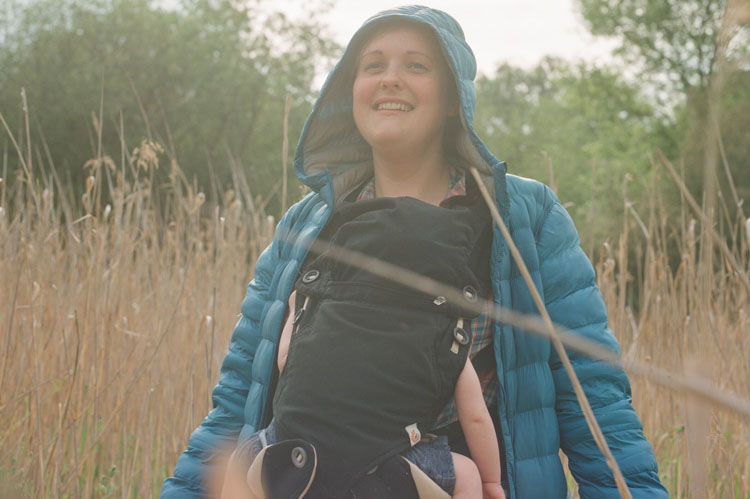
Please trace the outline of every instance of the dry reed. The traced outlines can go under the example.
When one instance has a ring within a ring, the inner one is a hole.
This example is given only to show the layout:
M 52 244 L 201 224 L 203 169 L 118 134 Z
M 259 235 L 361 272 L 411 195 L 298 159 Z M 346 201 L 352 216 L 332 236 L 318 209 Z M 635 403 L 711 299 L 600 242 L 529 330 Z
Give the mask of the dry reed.
M 61 183 L 45 145 L 34 149 L 27 135 L 4 159 L 0 189 L 0 479 L 1 497 L 95 497 L 156 495 L 191 433 L 210 409 L 210 396 L 255 259 L 272 235 L 273 224 L 253 195 L 233 158 L 235 187 L 210 201 L 185 179 L 171 153 L 149 138 L 133 149 L 123 148 L 120 165 L 100 151 L 86 166 L 88 173 L 81 202 L 71 200 L 72 190 Z M 750 392 L 750 310 L 742 280 L 747 278 L 750 225 L 738 217 L 738 230 L 749 230 L 732 248 L 733 262 L 717 256 L 711 268 L 702 267 L 698 254 L 701 228 L 685 208 L 682 220 L 671 220 L 655 186 L 647 216 L 641 216 L 625 198 L 625 225 L 615 240 L 601 245 L 597 261 L 598 281 L 607 302 L 611 324 L 622 344 L 624 355 L 681 373 L 693 358 L 702 359 L 703 370 L 721 388 L 745 396 Z M 690 470 L 704 470 L 705 478 L 694 478 L 708 497 L 750 497 L 750 437 L 747 422 L 727 412 L 704 410 L 697 419 L 689 415 L 695 408 L 680 394 L 635 378 L 632 399 L 659 459 L 662 478 L 674 498 L 690 494 Z M 169 162 L 170 182 L 164 187 L 155 187 L 154 168 Z M 6 173 L 14 160 L 20 169 L 19 179 L 10 188 Z M 675 246 L 682 259 L 677 269 L 670 268 L 669 253 Z M 629 297 L 640 296 L 637 310 Z
M 3 181 L 0 212 L 0 405 L 0 497 L 35 497 L 150 496 L 156 494 L 190 433 L 210 410 L 210 397 L 247 282 L 251 276 L 251 264 L 270 239 L 274 221 L 252 207 L 256 204 L 243 185 L 224 193 L 217 202 L 205 203 L 206 196 L 183 181 L 177 165 L 172 163 L 171 183 L 159 193 L 153 185 L 153 172 L 163 155 L 160 145 L 145 139 L 118 168 L 106 155 L 86 163 L 89 170 L 82 202 L 73 204 L 49 162 L 45 174 L 20 178 L 11 193 Z M 41 170 L 41 154 L 34 167 Z

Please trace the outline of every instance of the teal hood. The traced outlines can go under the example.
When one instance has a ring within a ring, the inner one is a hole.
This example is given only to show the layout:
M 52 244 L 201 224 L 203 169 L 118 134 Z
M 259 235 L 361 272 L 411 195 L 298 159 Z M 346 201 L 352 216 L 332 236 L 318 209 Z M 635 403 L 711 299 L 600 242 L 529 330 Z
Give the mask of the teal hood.
M 417 5 L 383 11 L 369 18 L 352 37 L 342 57 L 329 74 L 306 122 L 297 147 L 294 163 L 296 176 L 305 184 L 322 195 L 328 204 L 332 205 L 373 174 L 372 151 L 355 126 L 352 110 L 352 81 L 359 52 L 371 29 L 384 21 L 397 19 L 428 26 L 436 35 L 453 75 L 461 105 L 461 127 L 455 140 L 458 163 L 464 168 L 475 167 L 481 172 L 491 193 L 495 193 L 498 180 L 504 185 L 504 178 L 493 181 L 493 175 L 505 176 L 505 164 L 496 159 L 476 134 L 472 126 L 476 101 L 476 95 L 473 81 L 476 74 L 476 62 L 473 52 L 465 40 L 463 31 L 457 21 L 443 11 Z M 500 205 L 507 204 L 498 199 Z

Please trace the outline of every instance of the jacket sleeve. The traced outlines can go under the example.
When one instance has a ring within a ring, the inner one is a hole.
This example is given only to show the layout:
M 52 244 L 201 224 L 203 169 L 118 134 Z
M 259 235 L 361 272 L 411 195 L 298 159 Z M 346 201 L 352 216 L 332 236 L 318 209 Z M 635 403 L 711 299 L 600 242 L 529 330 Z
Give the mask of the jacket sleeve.
M 580 247 L 577 232 L 570 217 L 551 190 L 546 188 L 546 213 L 538 230 L 537 241 L 545 303 L 553 322 L 620 354 L 619 344 L 607 324 L 607 316 L 603 299 L 595 281 L 595 273 L 587 257 Z M 659 480 L 656 460 L 651 446 L 644 436 L 641 423 L 632 406 L 630 385 L 626 374 L 622 369 L 586 356 L 572 350 L 567 350 L 568 354 L 610 448 L 625 478 L 634 498 L 667 498 L 667 493 Z M 550 362 L 556 389 L 556 410 L 559 426 L 561 447 L 569 459 L 569 468 L 578 484 L 581 498 L 619 497 L 613 476 L 593 439 L 577 400 L 571 383 L 557 354 L 553 351 Z
M 242 314 L 232 334 L 228 351 L 222 364 L 219 381 L 212 393 L 213 409 L 190 437 L 188 448 L 179 458 L 173 475 L 164 482 L 161 492 L 161 499 L 204 497 L 204 478 L 211 469 L 217 450 L 224 446 L 233 446 L 243 425 L 243 412 L 251 380 L 251 374 L 255 351 L 259 340 L 259 321 L 277 263 L 279 242 L 275 240 L 260 256 L 256 263 L 253 280 L 249 284 L 242 306 Z

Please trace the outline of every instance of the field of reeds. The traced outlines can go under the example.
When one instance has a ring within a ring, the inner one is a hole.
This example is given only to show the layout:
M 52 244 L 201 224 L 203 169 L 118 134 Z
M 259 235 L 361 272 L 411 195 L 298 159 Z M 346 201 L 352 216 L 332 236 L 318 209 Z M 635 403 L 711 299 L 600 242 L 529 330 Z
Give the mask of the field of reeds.
M 146 139 L 133 149 L 124 146 L 117 161 L 99 152 L 86 166 L 88 175 L 80 197 L 62 179 L 44 145 L 16 139 L 12 137 L 0 165 L 0 438 L 0 497 L 154 497 L 186 445 L 188 436 L 210 409 L 210 397 L 254 262 L 273 234 L 274 219 L 266 214 L 265 199 L 245 182 L 240 166 L 234 163 L 233 189 L 222 192 L 198 192 L 160 144 Z M 667 369 L 679 376 L 707 375 L 720 389 L 747 397 L 750 392 L 750 297 L 742 281 L 748 276 L 750 229 L 742 216 L 725 215 L 720 225 L 731 259 L 709 235 L 699 215 L 685 201 L 680 215 L 670 218 L 654 182 L 650 205 L 636 210 L 623 193 L 624 223 L 606 241 L 598 241 L 592 258 L 624 356 Z M 634 404 L 659 460 L 661 478 L 673 497 L 750 498 L 750 431 L 747 419 L 692 399 L 642 378 L 632 377 Z M 167 184 L 155 182 L 156 169 L 169 170 Z M 671 182 L 665 174 L 658 182 Z

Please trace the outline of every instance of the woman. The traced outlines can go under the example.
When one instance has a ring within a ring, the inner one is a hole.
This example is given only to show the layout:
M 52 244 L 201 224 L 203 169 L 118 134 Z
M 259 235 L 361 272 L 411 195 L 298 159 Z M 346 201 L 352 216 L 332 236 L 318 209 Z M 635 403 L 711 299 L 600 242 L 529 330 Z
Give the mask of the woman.
M 275 380 L 274 369 L 278 340 L 295 281 L 312 241 L 319 236 L 334 209 L 346 200 L 409 196 L 434 205 L 450 205 L 457 198 L 478 196 L 467 168 L 477 168 L 506 221 L 554 321 L 617 352 L 618 345 L 607 325 L 606 314 L 590 263 L 579 247 L 575 227 L 553 193 L 540 183 L 506 174 L 506 165 L 495 158 L 473 131 L 475 60 L 456 21 L 443 12 L 419 5 L 385 11 L 369 19 L 353 38 L 325 84 L 301 135 L 295 158 L 295 172 L 314 192 L 290 209 L 281 221 L 274 242 L 259 258 L 214 394 L 215 408 L 193 434 L 187 451 L 180 457 L 175 472 L 162 488 L 162 497 L 200 496 L 217 447 L 241 443 L 268 423 Z M 510 497 L 567 497 L 567 486 L 557 451 L 564 450 L 583 497 L 618 497 L 613 477 L 589 432 L 570 383 L 549 342 L 507 324 L 493 323 L 481 317 L 472 322 L 472 361 L 481 378 L 485 401 L 496 419 L 505 493 Z M 634 497 L 667 497 L 659 481 L 655 459 L 630 402 L 630 387 L 624 371 L 571 352 L 580 379 Z M 528 314 L 538 313 L 497 229 L 476 249 L 486 263 L 484 275 L 494 303 Z M 418 53 L 396 64 L 387 57 L 391 46 L 362 51 L 390 23 L 414 24 L 433 33 L 448 67 Z M 435 425 L 450 437 L 453 450 L 461 449 L 462 438 L 456 427 L 455 405 L 449 404 Z

